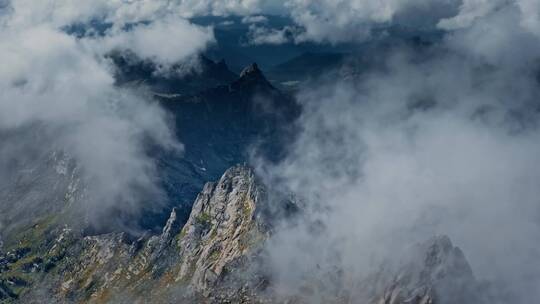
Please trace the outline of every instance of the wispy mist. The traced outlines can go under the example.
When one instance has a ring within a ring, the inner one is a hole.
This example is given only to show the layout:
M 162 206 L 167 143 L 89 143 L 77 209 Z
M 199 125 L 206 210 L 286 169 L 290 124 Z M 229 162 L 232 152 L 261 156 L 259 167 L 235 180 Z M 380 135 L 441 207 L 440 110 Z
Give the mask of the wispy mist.
M 294 224 L 285 224 L 269 244 L 268 250 L 280 290 L 285 294 L 297 294 L 304 282 L 318 278 L 322 283 L 312 294 L 315 301 L 339 288 L 355 294 L 359 283 L 386 261 L 397 261 L 408 246 L 439 234 L 447 234 L 463 249 L 477 277 L 507 286 L 517 303 L 530 303 L 539 297 L 536 287 L 540 282 L 538 234 L 540 222 L 540 175 L 536 165 L 540 160 L 540 132 L 538 125 L 540 87 L 538 80 L 540 42 L 536 33 L 523 25 L 528 18 L 518 5 L 508 4 L 474 14 L 474 22 L 447 34 L 441 42 L 429 47 L 395 46 L 381 65 L 367 71 L 361 66 L 353 67 L 361 72 L 345 81 L 324 82 L 304 88 L 297 96 L 305 109 L 298 124 L 302 130 L 288 158 L 278 165 L 258 163 L 259 171 L 273 187 L 293 192 L 303 199 L 305 216 Z M 344 280 L 335 286 L 331 274 L 342 272 Z M 466 3 L 461 6 L 459 15 L 467 9 Z

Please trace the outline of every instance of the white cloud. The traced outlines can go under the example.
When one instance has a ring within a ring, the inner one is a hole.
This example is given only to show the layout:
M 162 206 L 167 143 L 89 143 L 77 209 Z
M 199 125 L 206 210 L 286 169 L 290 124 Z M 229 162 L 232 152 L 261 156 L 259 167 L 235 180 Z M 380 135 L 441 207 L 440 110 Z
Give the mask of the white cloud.
M 270 28 L 263 26 L 259 26 L 255 24 L 251 24 L 249 28 L 248 37 L 249 43 L 254 45 L 267 44 L 281 44 L 286 43 L 291 41 L 293 31 L 290 27 L 286 27 L 281 29 L 276 29 Z
M 266 23 L 268 22 L 268 18 L 264 16 L 260 15 L 249 15 L 251 16 L 247 16 L 242 19 L 242 23 L 248 24 L 255 23 Z
M 109 32 L 105 37 L 90 41 L 102 47 L 104 51 L 109 51 L 114 49 L 129 50 L 137 54 L 140 58 L 149 59 L 162 64 L 169 65 L 183 60 L 194 54 L 204 50 L 210 42 L 214 40 L 213 32 L 211 28 L 204 28 L 194 25 L 183 19 L 170 17 L 158 20 L 146 25 L 141 23 L 128 31 L 115 31 Z
M 518 4 L 520 8 L 523 15 L 522 22 L 522 26 L 540 36 L 540 2 L 535 0 L 518 0 Z
M 361 41 L 368 38 L 373 25 L 390 23 L 400 14 L 412 8 L 416 8 L 411 12 L 416 13 L 416 18 L 421 19 L 428 13 L 433 14 L 439 13 L 436 9 L 431 9 L 433 2 L 424 0 L 411 0 L 407 1 L 391 0 L 340 0 L 336 1 L 324 0 L 312 0 L 308 1 L 298 0 L 290 0 L 286 2 L 290 9 L 292 18 L 298 25 L 302 26 L 306 30 L 298 38 L 299 41 L 310 40 L 318 42 L 325 42 L 336 43 L 350 41 Z M 439 0 L 435 3 L 442 5 L 447 5 L 453 0 Z M 424 10 L 425 7 L 429 7 L 429 10 Z
M 489 14 L 502 5 L 507 5 L 507 0 L 464 0 L 459 9 L 459 13 L 455 16 L 445 19 L 441 20 L 438 25 L 439 27 L 444 29 L 451 30 L 463 28 L 470 27 L 476 19 L 483 17 Z
M 137 0 L 133 1 L 113 0 L 80 1 L 72 0 L 46 0 L 37 2 L 29 0 L 12 0 L 11 5 L 15 13 L 11 15 L 10 23 L 14 26 L 31 26 L 37 24 L 47 24 L 57 28 L 75 23 L 84 23 L 94 20 L 98 20 L 113 23 L 120 26 L 124 24 L 148 20 L 153 20 L 161 16 L 172 13 L 172 8 L 167 1 L 157 1 Z
M 159 1 L 137 0 L 133 1 L 109 0 L 99 0 L 90 2 L 70 0 L 45 0 L 38 3 L 28 0 L 13 0 L 13 7 L 20 12 L 11 23 L 21 25 L 31 20 L 32 24 L 42 22 L 59 26 L 96 19 L 104 20 L 120 26 L 124 24 L 149 20 L 155 20 L 172 15 L 185 18 L 203 15 L 215 15 L 224 16 L 233 14 L 246 16 L 244 22 L 262 22 L 264 17 L 256 14 L 282 14 L 291 16 L 296 24 L 305 30 L 297 34 L 296 41 L 308 41 L 336 43 L 350 41 L 361 41 L 369 38 L 371 29 L 375 26 L 396 22 L 429 27 L 438 24 L 440 28 L 452 30 L 470 26 L 478 18 L 486 15 L 503 6 L 518 5 L 522 12 L 522 25 L 532 31 L 537 31 L 540 13 L 538 2 L 534 0 L 421 0 L 287 0 L 282 1 L 262 0 L 185 0 Z M 269 39 L 274 44 L 275 39 Z
M 37 151 L 44 153 L 61 150 L 71 156 L 80 167 L 88 194 L 83 201 L 77 202 L 77 209 L 83 210 L 91 224 L 114 227 L 116 218 L 107 215 L 113 210 L 120 210 L 126 215 L 136 215 L 145 208 L 160 208 L 164 200 L 158 181 L 155 163 L 146 152 L 146 143 L 151 142 L 165 149 L 182 150 L 182 145 L 177 141 L 167 113 L 142 92 L 115 86 L 110 62 L 103 56 L 112 49 L 128 49 L 143 57 L 165 64 L 187 61 L 213 41 L 213 30 L 189 24 L 167 1 L 87 1 L 53 0 L 41 1 L 13 0 L 0 21 L 0 54 L 3 64 L 0 74 L 0 134 L 7 132 L 21 134 L 5 140 L 0 152 L 2 166 L 16 163 L 17 159 L 32 159 L 22 154 L 32 155 Z M 89 34 L 78 38 L 65 32 L 62 28 L 75 24 L 87 23 L 94 20 L 113 25 L 102 35 Z M 0 174 L 3 185 L 10 185 L 14 177 Z M 33 138 L 33 134 L 41 134 L 39 147 Z M 124 30 L 125 24 L 133 24 L 128 31 Z
M 213 15 L 224 16 L 233 14 L 240 15 L 248 15 L 258 13 L 267 8 L 266 2 L 271 2 L 273 1 L 257 0 L 218 0 L 220 1 L 212 0 L 180 0 L 173 2 L 179 10 L 190 16 L 205 15 Z
M 79 202 L 78 208 L 87 211 L 92 224 L 109 220 L 109 225 L 116 219 L 99 217 L 112 208 L 119 208 L 127 214 L 135 214 L 141 210 L 150 194 L 159 194 L 160 190 L 156 183 L 154 162 L 144 153 L 143 142 L 150 138 L 162 147 L 180 149 L 181 145 L 176 140 L 163 110 L 133 93 L 115 88 L 108 66 L 92 53 L 87 51 L 76 39 L 49 28 L 40 26 L 13 32 L 1 32 L 0 55 L 7 64 L 0 74 L 0 130 L 14 132 L 38 126 L 34 131 L 45 134 L 44 145 L 37 147 L 30 136 L 22 135 L 4 142 L 6 148 L 21 145 L 27 147 L 16 154 L 2 153 L 3 161 L 12 162 L 22 157 L 21 153 L 33 153 L 38 149 L 44 153 L 60 150 L 73 157 L 83 170 L 89 194 L 88 200 Z M 13 180 L 13 176 L 1 176 L 5 186 Z
M 528 31 L 538 34 L 540 26 L 540 2 L 533 0 L 515 0 L 511 1 L 503 0 L 465 0 L 459 8 L 459 13 L 455 16 L 441 20 L 439 24 L 439 27 L 444 29 L 453 30 L 472 26 L 475 21 L 490 14 L 496 14 L 498 10 L 508 10 L 515 6 L 519 8 L 520 14 L 520 24 Z
M 277 290 L 287 294 L 297 294 L 306 278 L 318 277 L 322 283 L 312 291 L 313 303 L 322 302 L 320 295 L 332 292 L 329 273 L 341 273 L 343 280 L 339 285 L 355 299 L 362 299 L 357 284 L 386 260 L 397 260 L 405 247 L 438 234 L 448 234 L 464 251 L 478 278 L 501 282 L 511 291 L 515 303 L 531 303 L 540 296 L 536 288 L 540 283 L 540 268 L 536 262 L 540 257 L 537 233 L 540 228 L 540 191 L 537 185 L 540 175 L 534 164 L 540 162 L 540 136 L 538 104 L 540 93 L 537 76 L 540 39 L 522 25 L 522 11 L 513 4 L 480 16 L 468 25 L 451 33 L 439 45 L 430 47 L 428 58 L 416 50 L 398 47 L 385 58 L 383 68 L 366 72 L 357 79 L 324 83 L 304 88 L 299 95 L 304 111 L 299 123 L 301 132 L 288 157 L 279 164 L 259 163 L 261 172 L 278 190 L 289 189 L 304 199 L 307 216 L 294 225 L 285 225 L 267 247 L 279 285 Z
M 404 1 L 396 0 L 286 0 L 281 3 L 278 10 L 274 4 L 273 10 L 289 16 L 304 31 L 297 31 L 294 38 L 296 42 L 310 41 L 336 43 L 356 41 L 363 41 L 370 38 L 371 32 L 374 27 L 397 24 L 419 28 L 433 28 L 437 27 L 447 30 L 455 30 L 470 27 L 476 20 L 505 7 L 519 6 L 521 10 L 521 25 L 530 31 L 538 33 L 540 14 L 539 1 L 531 0 L 448 0 L 408 0 Z M 245 14 L 252 12 L 268 12 L 265 8 L 266 1 L 261 1 L 253 4 L 250 9 L 242 10 L 235 10 L 236 13 Z M 268 29 L 269 34 L 273 39 L 269 39 L 269 43 L 275 43 L 278 29 Z M 206 1 L 205 11 L 212 11 L 210 4 Z M 260 38 L 261 44 L 265 41 Z

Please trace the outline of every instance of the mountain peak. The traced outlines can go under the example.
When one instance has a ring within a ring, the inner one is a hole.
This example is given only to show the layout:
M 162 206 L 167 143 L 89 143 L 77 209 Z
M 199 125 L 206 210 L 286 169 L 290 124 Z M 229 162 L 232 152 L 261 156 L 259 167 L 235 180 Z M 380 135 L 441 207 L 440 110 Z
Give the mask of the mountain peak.
M 240 78 L 257 76 L 260 77 L 264 77 L 261 70 L 259 68 L 257 64 L 258 63 L 253 63 L 251 64 L 245 68 L 244 68 L 240 74 Z
M 269 81 L 266 78 L 256 63 L 252 63 L 252 64 L 243 69 L 238 80 L 234 83 L 233 83 L 232 87 L 236 89 L 239 87 L 264 87 L 273 88 Z

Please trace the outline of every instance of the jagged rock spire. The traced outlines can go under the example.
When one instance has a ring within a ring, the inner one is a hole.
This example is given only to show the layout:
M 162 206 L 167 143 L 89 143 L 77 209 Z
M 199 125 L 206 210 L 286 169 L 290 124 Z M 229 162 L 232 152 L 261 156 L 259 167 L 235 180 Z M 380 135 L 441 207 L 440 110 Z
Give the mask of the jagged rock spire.
M 252 248 L 245 244 L 256 244 L 258 240 L 266 239 L 266 232 L 257 220 L 255 215 L 264 203 L 264 191 L 262 186 L 256 182 L 254 174 L 250 168 L 243 166 L 235 166 L 227 171 L 217 183 L 207 183 L 195 202 L 191 215 L 182 232 L 184 236 L 180 241 L 179 248 L 181 248 L 182 262 L 177 280 L 190 281 L 197 290 L 212 288 L 214 283 L 226 272 L 226 268 L 242 259 Z
M 164 227 L 160 238 L 164 242 L 168 242 L 173 238 L 175 234 L 179 232 L 182 227 L 182 222 L 178 219 L 177 214 L 177 208 L 173 208 L 165 226 Z

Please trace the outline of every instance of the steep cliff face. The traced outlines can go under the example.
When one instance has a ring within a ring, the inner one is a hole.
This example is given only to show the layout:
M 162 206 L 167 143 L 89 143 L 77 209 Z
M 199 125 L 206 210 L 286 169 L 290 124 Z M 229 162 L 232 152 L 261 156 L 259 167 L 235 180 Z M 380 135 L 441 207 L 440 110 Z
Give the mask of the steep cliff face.
M 182 231 L 179 246 L 182 259 L 176 281 L 188 281 L 196 290 L 203 291 L 214 288 L 227 272 L 233 271 L 231 265 L 241 266 L 254 254 L 268 236 L 269 231 L 264 222 L 258 214 L 262 204 L 266 203 L 265 196 L 265 191 L 255 180 L 253 173 L 245 167 L 233 167 L 216 183 L 208 183 L 195 202 L 190 218 Z
M 272 284 L 272 278 L 265 268 L 265 243 L 272 234 L 272 219 L 278 211 L 291 210 L 292 203 L 269 200 L 266 189 L 258 181 L 252 170 L 244 166 L 236 166 L 229 169 L 217 182 L 207 183 L 195 202 L 187 223 L 183 226 L 174 208 L 160 235 L 144 235 L 135 240 L 123 233 L 114 233 L 84 237 L 76 230 L 66 226 L 51 230 L 36 239 L 36 244 L 23 243 L 0 255 L 0 302 L 37 303 L 282 303 L 311 303 L 309 297 L 302 296 L 302 291 L 296 296 L 281 297 Z M 415 246 L 397 267 L 381 267 L 381 271 L 368 276 L 366 280 L 358 283 L 356 290 L 344 290 L 324 296 L 327 303 L 418 304 L 483 303 L 478 295 L 478 285 L 462 251 L 453 245 L 447 237 L 441 236 Z

